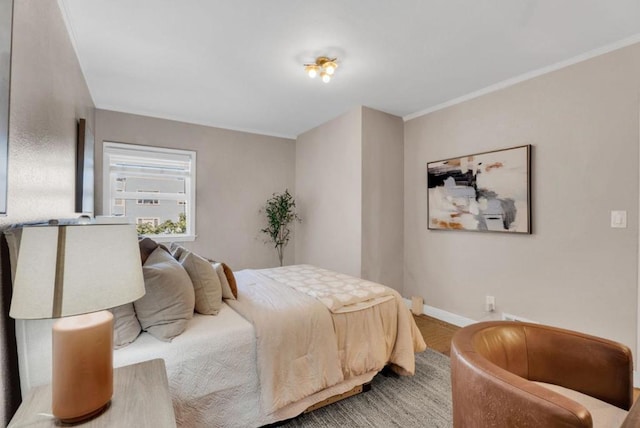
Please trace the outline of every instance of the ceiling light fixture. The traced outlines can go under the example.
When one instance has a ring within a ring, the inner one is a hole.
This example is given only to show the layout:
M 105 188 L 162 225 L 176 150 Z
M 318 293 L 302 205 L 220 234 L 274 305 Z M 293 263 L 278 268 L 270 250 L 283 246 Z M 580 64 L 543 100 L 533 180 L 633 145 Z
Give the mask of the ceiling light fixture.
M 330 58 L 323 56 L 316 58 L 315 63 L 304 64 L 305 71 L 310 78 L 315 78 L 319 74 L 323 82 L 327 83 L 330 81 L 338 66 L 337 62 L 337 58 Z

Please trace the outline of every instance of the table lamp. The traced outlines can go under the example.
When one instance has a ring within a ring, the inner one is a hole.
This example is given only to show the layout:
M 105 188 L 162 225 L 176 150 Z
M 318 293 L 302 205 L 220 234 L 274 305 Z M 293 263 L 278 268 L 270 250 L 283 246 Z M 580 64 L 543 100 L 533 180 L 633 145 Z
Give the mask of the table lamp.
M 131 302 L 143 296 L 145 292 L 135 225 L 110 224 L 106 225 L 85 225 L 25 226 L 22 231 L 10 311 L 10 317 L 19 319 L 61 318 L 53 324 L 52 387 L 52 410 L 55 417 L 65 423 L 77 423 L 97 415 L 107 407 L 113 394 L 113 315 L 107 309 Z

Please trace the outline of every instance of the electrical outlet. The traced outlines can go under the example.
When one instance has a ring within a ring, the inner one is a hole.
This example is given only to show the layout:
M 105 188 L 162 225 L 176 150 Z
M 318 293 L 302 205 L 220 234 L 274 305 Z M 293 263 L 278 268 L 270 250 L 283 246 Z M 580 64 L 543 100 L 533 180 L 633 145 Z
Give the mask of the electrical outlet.
M 611 211 L 611 227 L 614 228 L 626 228 L 627 226 L 627 211 L 623 210 L 618 210 L 614 211 Z
M 494 312 L 495 310 L 496 305 L 495 304 L 495 297 L 493 296 L 486 296 L 485 299 L 485 311 L 488 312 Z

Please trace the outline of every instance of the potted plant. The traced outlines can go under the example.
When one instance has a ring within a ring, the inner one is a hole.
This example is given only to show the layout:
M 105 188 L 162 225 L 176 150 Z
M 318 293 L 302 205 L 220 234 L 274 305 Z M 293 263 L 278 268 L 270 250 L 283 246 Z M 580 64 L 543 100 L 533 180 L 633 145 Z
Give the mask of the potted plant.
M 295 199 L 286 189 L 285 192 L 280 194 L 274 193 L 270 199 L 269 198 L 261 212 L 266 213 L 267 227 L 260 230 L 264 233 L 270 238 L 266 242 L 274 245 L 278 254 L 280 266 L 283 266 L 283 252 L 290 238 L 290 224 L 294 221 L 302 221 L 295 211 Z

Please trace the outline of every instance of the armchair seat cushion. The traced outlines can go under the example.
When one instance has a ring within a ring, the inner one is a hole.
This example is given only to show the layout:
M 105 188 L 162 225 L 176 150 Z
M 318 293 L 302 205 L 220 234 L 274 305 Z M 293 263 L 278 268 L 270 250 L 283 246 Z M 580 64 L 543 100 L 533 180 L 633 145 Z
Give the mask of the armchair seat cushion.
M 533 382 L 569 398 L 585 407 L 591 415 L 594 428 L 601 427 L 620 427 L 623 423 L 628 413 L 624 410 L 598 399 L 571 389 L 565 388 L 558 385 L 541 382 Z

